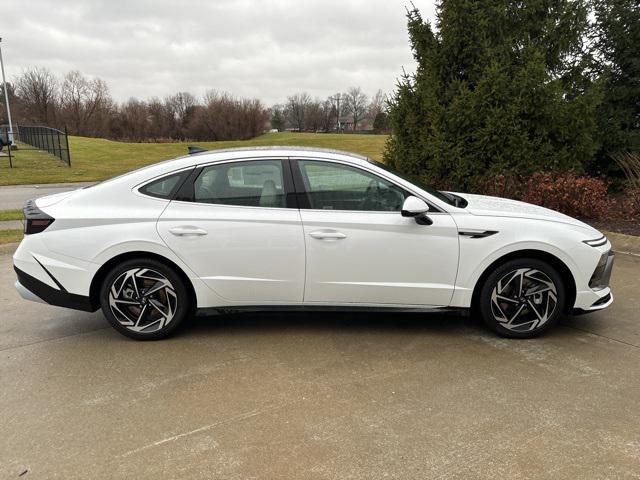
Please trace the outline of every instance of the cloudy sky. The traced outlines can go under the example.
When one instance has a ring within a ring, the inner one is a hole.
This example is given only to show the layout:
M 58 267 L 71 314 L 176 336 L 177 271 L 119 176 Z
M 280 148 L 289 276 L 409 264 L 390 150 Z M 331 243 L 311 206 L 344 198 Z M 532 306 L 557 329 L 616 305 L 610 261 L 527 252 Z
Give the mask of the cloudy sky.
M 182 90 L 199 95 L 212 88 L 243 96 L 257 97 L 269 104 L 283 101 L 288 94 L 303 90 L 320 98 L 358 84 L 370 95 L 380 88 L 387 92 L 392 90 L 403 66 L 410 71 L 414 67 L 407 39 L 405 10 L 408 0 L 182 0 L 24 0 L 3 2 L 0 32 L 8 81 L 29 66 L 45 66 L 57 74 L 76 69 L 88 76 L 97 76 L 106 80 L 115 99 L 159 97 Z M 427 18 L 434 17 L 434 0 L 413 0 Z

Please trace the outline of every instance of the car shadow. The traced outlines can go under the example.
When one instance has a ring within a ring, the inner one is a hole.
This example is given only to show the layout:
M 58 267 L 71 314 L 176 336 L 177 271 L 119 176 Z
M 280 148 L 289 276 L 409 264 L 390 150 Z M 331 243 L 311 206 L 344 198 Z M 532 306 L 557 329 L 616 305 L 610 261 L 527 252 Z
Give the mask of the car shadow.
M 187 320 L 181 329 L 180 335 L 204 335 L 222 331 L 226 334 L 269 333 L 276 331 L 325 332 L 365 331 L 370 332 L 403 331 L 446 334 L 461 330 L 472 330 L 478 333 L 486 330 L 478 319 L 458 312 L 431 313 L 401 312 L 353 312 L 331 311 L 271 311 L 267 312 L 246 312 L 228 313 L 209 316 L 196 316 Z

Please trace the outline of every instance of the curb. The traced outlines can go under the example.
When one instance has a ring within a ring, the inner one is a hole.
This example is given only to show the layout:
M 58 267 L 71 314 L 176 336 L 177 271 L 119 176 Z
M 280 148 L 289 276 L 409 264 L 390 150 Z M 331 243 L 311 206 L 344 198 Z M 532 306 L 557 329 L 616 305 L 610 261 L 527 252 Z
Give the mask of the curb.
M 640 236 L 635 236 L 606 231 L 602 231 L 603 234 L 607 236 L 613 247 L 613 250 L 617 253 L 623 253 L 640 256 Z
M 6 244 L 0 244 L 0 255 L 6 255 L 4 254 L 13 255 L 19 244 L 19 243 L 10 243 Z

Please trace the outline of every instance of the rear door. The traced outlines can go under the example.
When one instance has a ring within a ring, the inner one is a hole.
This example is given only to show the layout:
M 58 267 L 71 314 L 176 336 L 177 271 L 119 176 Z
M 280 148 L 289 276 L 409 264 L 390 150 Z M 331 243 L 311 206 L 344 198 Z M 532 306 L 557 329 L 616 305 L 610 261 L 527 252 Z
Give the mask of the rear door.
M 296 189 L 303 193 L 300 202 L 306 249 L 306 281 L 304 303 L 355 304 L 390 304 L 448 306 L 454 289 L 458 260 L 458 230 L 450 214 L 436 211 L 430 213 L 432 225 L 420 225 L 414 219 L 401 216 L 402 201 L 410 194 L 390 181 L 360 167 L 326 160 L 297 159 L 294 169 Z
M 239 160 L 217 163 L 198 169 L 180 193 L 179 199 L 171 202 L 158 220 L 158 230 L 163 240 L 203 281 L 230 305 L 237 304 L 299 303 L 303 300 L 305 256 L 305 249 L 300 216 L 295 201 L 291 176 L 287 160 L 270 158 Z

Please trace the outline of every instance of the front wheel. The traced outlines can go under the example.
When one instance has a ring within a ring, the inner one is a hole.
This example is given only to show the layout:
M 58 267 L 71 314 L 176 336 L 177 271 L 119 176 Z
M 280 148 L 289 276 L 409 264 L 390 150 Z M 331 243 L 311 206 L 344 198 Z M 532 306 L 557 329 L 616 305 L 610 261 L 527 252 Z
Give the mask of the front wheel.
M 565 301 L 565 289 L 561 275 L 549 263 L 536 259 L 517 259 L 505 263 L 497 267 L 487 278 L 481 289 L 478 304 L 481 316 L 489 327 L 502 336 L 514 338 L 530 338 L 538 335 L 549 328 L 559 320 Z
M 104 315 L 116 330 L 126 336 L 139 340 L 153 340 L 166 337 L 174 332 L 190 311 L 189 294 L 180 276 L 172 269 L 158 260 L 140 258 L 126 261 L 115 267 L 107 274 L 101 288 L 100 297 L 101 305 Z

